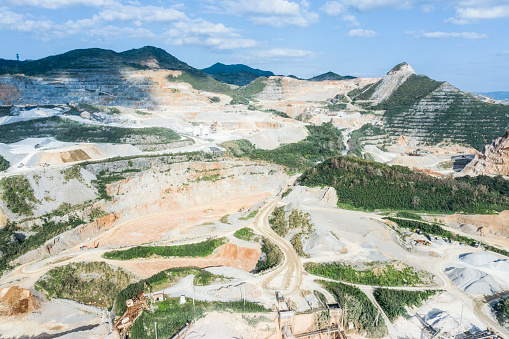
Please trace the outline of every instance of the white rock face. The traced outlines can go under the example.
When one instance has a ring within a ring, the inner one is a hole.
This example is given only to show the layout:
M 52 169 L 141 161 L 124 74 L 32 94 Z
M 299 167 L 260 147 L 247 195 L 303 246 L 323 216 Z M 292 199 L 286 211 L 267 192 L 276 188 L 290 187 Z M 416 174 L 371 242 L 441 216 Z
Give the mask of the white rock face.
M 380 102 L 386 99 L 400 86 L 407 80 L 407 78 L 413 74 L 416 74 L 412 67 L 407 64 L 402 64 L 399 69 L 394 71 L 390 71 L 387 75 L 382 78 L 371 98 L 373 100 Z

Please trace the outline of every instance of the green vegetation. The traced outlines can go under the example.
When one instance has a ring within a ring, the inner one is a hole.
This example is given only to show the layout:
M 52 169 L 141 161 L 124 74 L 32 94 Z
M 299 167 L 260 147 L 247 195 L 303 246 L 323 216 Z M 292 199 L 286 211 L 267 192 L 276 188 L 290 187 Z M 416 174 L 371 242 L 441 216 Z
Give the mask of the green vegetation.
M 282 252 L 277 245 L 273 243 L 268 239 L 262 236 L 262 255 L 256 266 L 255 271 L 260 272 L 274 267 L 278 265 L 282 262 L 284 256 Z
M 170 129 L 158 127 L 140 128 L 125 128 L 97 125 L 92 125 L 82 124 L 71 120 L 58 117 L 52 117 L 14 123 L 0 126 L 0 143 L 14 143 L 30 137 L 34 138 L 39 137 L 54 137 L 60 141 L 73 142 L 119 143 L 148 144 L 166 143 L 180 139 L 180 135 Z
M 249 241 L 255 239 L 256 235 L 252 229 L 247 227 L 244 227 L 244 228 L 237 230 L 234 234 L 235 237 L 242 240 Z
M 429 223 L 410 220 L 401 219 L 389 217 L 387 219 L 397 223 L 399 227 L 403 228 L 407 228 L 412 231 L 418 228 L 424 235 L 433 235 L 442 237 L 447 238 L 451 240 L 461 242 L 471 246 L 478 244 L 482 245 L 486 249 L 509 257 L 509 251 L 492 246 L 478 241 L 474 239 L 459 235 L 448 231 L 444 229 L 439 225 L 435 223 Z
M 426 76 L 413 74 L 408 77 L 406 81 L 393 92 L 390 97 L 383 101 L 374 108 L 386 111 L 386 117 L 391 117 L 403 112 L 438 88 L 443 82 L 433 80 Z
M 377 338 L 381 338 L 386 336 L 388 331 L 383 317 L 378 315 L 378 310 L 364 293 L 357 287 L 339 283 L 324 281 L 319 281 L 336 299 L 343 309 L 348 309 L 346 316 L 346 321 L 352 321 L 360 333 L 366 332 L 368 337 Z
M 109 308 L 112 306 L 118 292 L 126 287 L 130 283 L 131 275 L 119 268 L 115 269 L 103 262 L 79 262 L 60 267 L 55 268 L 49 271 L 35 283 L 36 288 L 44 290 L 50 298 L 58 298 L 69 299 L 88 304 Z
M 435 290 L 415 291 L 411 291 L 388 289 L 379 288 L 374 291 L 374 296 L 377 302 L 391 321 L 395 320 L 398 316 L 406 316 L 407 312 L 404 306 L 411 307 L 415 306 L 419 307 L 423 305 L 421 303 L 438 292 Z
M 5 202 L 8 209 L 14 213 L 26 216 L 30 216 L 33 215 L 33 211 L 34 204 L 39 203 L 39 202 L 34 195 L 34 192 L 27 178 L 21 175 L 17 175 L 15 176 L 7 177 L 0 179 L 0 186 L 3 191 L 1 197 Z
M 286 214 L 284 210 L 284 206 L 280 207 L 276 207 L 270 217 L 269 220 L 271 227 L 280 237 L 285 237 L 291 229 L 299 229 L 304 230 L 309 234 L 312 230 L 312 226 L 309 218 L 309 214 L 306 214 L 298 210 L 292 210 L 287 221 Z
M 177 297 L 172 299 L 167 299 L 157 304 L 157 308 L 153 312 L 149 311 L 145 311 L 135 323 L 132 329 L 131 334 L 132 338 L 155 338 L 154 322 L 157 322 L 157 334 L 159 338 L 171 338 L 182 328 L 187 324 L 202 318 L 206 313 L 214 311 L 248 313 L 268 312 L 271 311 L 261 305 L 250 302 L 206 302 L 202 301 L 188 302 L 181 305 Z
M 7 171 L 10 166 L 10 162 L 6 160 L 3 156 L 0 155 L 0 172 L 2 172 Z
M 309 258 L 310 256 L 306 253 L 305 253 L 303 249 L 302 236 L 305 234 L 302 232 L 298 232 L 300 233 L 295 234 L 293 238 L 290 241 L 291 245 L 292 245 L 299 256 L 305 258 Z
M 383 136 L 387 134 L 381 127 L 375 126 L 371 124 L 365 124 L 360 128 L 352 132 L 349 140 L 348 141 L 349 154 L 353 154 L 359 157 L 362 157 L 362 153 L 364 146 L 363 140 L 367 137 L 376 136 Z
M 257 94 L 262 92 L 266 86 L 267 84 L 267 78 L 262 76 L 263 77 L 259 77 L 250 83 L 237 89 L 236 92 L 239 96 L 246 98 L 250 98 Z
M 319 126 L 307 126 L 309 134 L 307 138 L 296 143 L 288 144 L 283 145 L 273 150 L 264 150 L 256 149 L 249 141 L 245 140 L 230 141 L 222 144 L 226 149 L 236 156 L 246 156 L 255 160 L 262 160 L 276 163 L 287 167 L 291 169 L 301 170 L 313 167 L 317 162 L 322 161 L 339 153 L 344 149 L 341 132 L 330 123 L 326 123 Z
M 223 278 L 201 269 L 193 267 L 184 267 L 180 268 L 174 268 L 162 271 L 146 279 L 128 285 L 117 294 L 115 305 L 115 311 L 118 316 L 124 313 L 126 309 L 126 301 L 141 292 L 151 292 L 160 290 L 176 284 L 182 278 L 191 275 L 195 275 L 193 284 L 204 286 L 208 285 L 214 281 Z
M 509 297 L 505 297 L 496 303 L 493 307 L 495 311 L 500 324 L 505 325 L 508 321 L 509 323 Z
M 306 263 L 305 268 L 309 273 L 327 278 L 350 283 L 381 286 L 410 286 L 423 285 L 432 282 L 431 274 L 424 271 L 420 271 L 401 262 L 389 264 L 375 264 L 369 267 L 359 265 L 355 266 L 337 262 L 331 263 Z
M 466 182 L 451 178 L 440 179 L 400 166 L 390 166 L 383 164 L 352 157 L 339 156 L 328 160 L 305 172 L 300 179 L 300 183 L 307 186 L 331 186 L 336 189 L 338 197 L 338 203 L 345 207 L 361 208 L 367 210 L 383 209 L 424 211 L 454 213 L 458 212 L 473 213 L 491 213 L 509 209 L 509 197 L 482 185 L 477 185 L 471 182 Z
M 219 239 L 210 239 L 203 242 L 191 244 L 171 246 L 139 246 L 127 249 L 128 250 L 117 250 L 104 253 L 103 258 L 117 260 L 127 260 L 139 258 L 147 258 L 153 255 L 165 257 L 205 257 L 213 253 L 216 248 L 226 243 L 226 238 L 221 238 Z
M 81 167 L 78 165 L 73 165 L 61 171 L 61 172 L 64 176 L 64 180 L 67 181 L 69 181 L 73 179 L 78 179 L 76 180 L 82 181 L 84 180 L 81 174 Z
M 278 111 L 274 109 L 270 109 L 266 110 L 262 110 L 265 112 L 270 113 L 274 115 L 279 116 L 283 118 L 286 118 L 291 119 L 291 117 L 287 114 L 284 112 Z
M 116 173 L 111 173 L 107 174 L 103 171 L 102 171 L 96 176 L 96 180 L 92 180 L 91 183 L 97 187 L 99 196 L 99 199 L 103 199 L 107 201 L 111 201 L 112 197 L 108 195 L 106 185 L 126 179 L 126 177 Z
M 420 215 L 410 212 L 405 211 L 401 211 L 396 214 L 396 215 L 398 218 L 402 218 L 418 220 L 422 220 L 422 218 Z
M 40 226 L 33 226 L 31 230 L 34 234 L 26 238 L 15 237 L 19 231 L 16 225 L 12 223 L 10 223 L 2 229 L 0 231 L 0 252 L 3 254 L 0 258 L 0 271 L 3 271 L 11 267 L 9 263 L 16 258 L 32 250 L 41 246 L 47 241 L 65 231 L 76 227 L 85 223 L 81 219 L 71 216 L 67 222 L 56 222 L 43 219 L 43 224 Z
M 326 107 L 329 111 L 333 112 L 342 111 L 346 109 L 347 108 L 347 104 L 345 103 L 333 103 L 335 104 L 330 104 Z
M 146 115 L 151 115 L 153 114 L 148 112 L 137 110 L 135 112 L 136 114 L 145 116 Z
M 227 214 L 225 215 L 220 218 L 220 222 L 222 223 L 229 224 L 228 218 L 229 220 L 229 214 Z
M 209 97 L 210 102 L 212 103 L 216 103 L 220 102 L 220 98 L 216 96 L 212 96 L 214 97 Z
M 247 216 L 239 218 L 241 220 L 247 220 L 253 218 L 258 214 L 258 210 L 256 210 L 252 212 L 247 215 Z

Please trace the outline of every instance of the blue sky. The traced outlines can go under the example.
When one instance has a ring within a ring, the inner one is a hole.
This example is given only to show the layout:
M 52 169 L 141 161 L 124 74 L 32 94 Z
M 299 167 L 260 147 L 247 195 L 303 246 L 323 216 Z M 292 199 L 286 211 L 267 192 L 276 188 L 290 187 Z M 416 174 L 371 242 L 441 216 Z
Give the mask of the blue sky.
M 409 62 L 417 73 L 425 74 L 437 80 L 445 80 L 465 91 L 484 91 L 509 90 L 509 0 L 338 0 L 334 1 L 248 0 L 165 0 L 0 0 L 0 58 L 14 59 L 18 52 L 21 60 L 36 59 L 78 48 L 100 47 L 120 51 L 150 45 L 160 47 L 194 67 L 205 68 L 216 62 L 231 63 L 243 63 L 279 74 L 292 74 L 306 78 L 329 71 L 363 77 L 380 77 L 401 61 Z

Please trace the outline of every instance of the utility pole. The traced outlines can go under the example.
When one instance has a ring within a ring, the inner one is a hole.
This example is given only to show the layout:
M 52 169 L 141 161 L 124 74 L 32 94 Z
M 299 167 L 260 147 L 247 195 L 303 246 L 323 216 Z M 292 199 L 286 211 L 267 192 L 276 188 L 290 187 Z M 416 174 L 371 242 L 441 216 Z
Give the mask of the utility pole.
M 154 322 L 155 327 L 155 331 L 156 339 L 157 339 L 157 322 Z

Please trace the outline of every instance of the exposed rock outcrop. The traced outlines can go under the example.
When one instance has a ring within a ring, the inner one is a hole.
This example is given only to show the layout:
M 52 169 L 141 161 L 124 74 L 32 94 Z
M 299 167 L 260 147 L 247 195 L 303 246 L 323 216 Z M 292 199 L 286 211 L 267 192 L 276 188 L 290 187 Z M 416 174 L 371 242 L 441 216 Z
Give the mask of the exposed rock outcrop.
M 382 101 L 386 99 L 402 84 L 407 80 L 410 75 L 416 74 L 412 67 L 408 63 L 403 63 L 395 67 L 384 76 L 378 83 L 374 85 L 376 88 L 370 99 L 378 102 Z
M 460 175 L 469 175 L 473 176 L 490 174 L 508 176 L 509 174 L 509 131 L 507 131 L 504 136 L 498 138 L 484 148 L 483 152 L 479 154 L 461 171 Z

